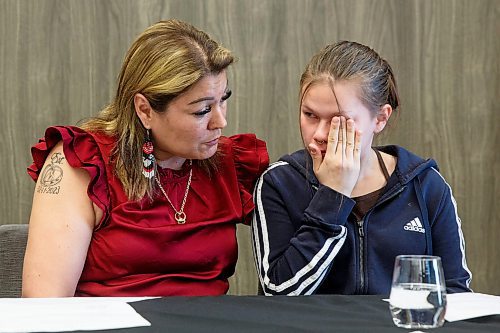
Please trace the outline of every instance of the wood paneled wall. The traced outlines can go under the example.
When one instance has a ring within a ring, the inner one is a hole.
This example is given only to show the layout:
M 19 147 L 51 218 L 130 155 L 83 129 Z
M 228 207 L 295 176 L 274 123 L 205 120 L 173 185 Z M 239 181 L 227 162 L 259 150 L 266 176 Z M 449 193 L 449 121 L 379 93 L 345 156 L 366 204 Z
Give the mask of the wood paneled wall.
M 464 231 L 469 265 L 473 272 L 473 286 L 476 291 L 500 294 L 500 245 L 499 182 L 498 136 L 500 76 L 499 58 L 500 50 L 500 0 L 450 0 L 446 1 L 396 0 L 173 0 L 169 1 L 97 0 L 0 0 L 0 111 L 2 128 L 0 132 L 2 224 L 28 222 L 34 185 L 24 171 L 30 161 L 29 148 L 50 124 L 72 124 L 95 113 L 108 103 L 114 92 L 116 78 L 125 52 L 134 38 L 149 25 L 161 19 L 176 18 L 188 21 L 208 32 L 240 58 L 230 73 L 230 83 L 234 93 L 229 105 L 227 134 L 252 131 L 267 141 L 272 160 L 300 148 L 297 97 L 299 75 L 312 54 L 328 43 L 342 39 L 355 40 L 369 45 L 390 61 L 398 78 L 403 105 L 400 116 L 378 142 L 400 144 L 425 157 L 434 157 L 454 191 Z M 237 294 L 255 294 L 257 285 L 247 226 L 239 227 L 240 259 L 230 292 Z

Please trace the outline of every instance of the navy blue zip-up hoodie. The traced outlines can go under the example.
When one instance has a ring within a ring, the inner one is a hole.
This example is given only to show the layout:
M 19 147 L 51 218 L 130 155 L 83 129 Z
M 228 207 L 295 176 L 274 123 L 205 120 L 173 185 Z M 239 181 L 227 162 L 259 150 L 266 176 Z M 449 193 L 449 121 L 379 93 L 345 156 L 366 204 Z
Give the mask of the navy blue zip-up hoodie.
M 252 237 L 256 266 L 265 295 L 338 294 L 390 294 L 395 256 L 405 254 L 412 255 L 425 254 L 441 256 L 448 293 L 470 291 L 469 286 L 472 275 L 466 265 L 464 240 L 454 198 L 451 189 L 439 172 L 435 160 L 425 160 L 398 146 L 377 147 L 381 151 L 397 157 L 397 165 L 376 205 L 358 222 L 352 213 L 355 201 L 318 182 L 312 170 L 312 161 L 305 149 L 286 156 L 271 165 L 259 180 L 255 188 L 254 199 L 256 207 L 252 227 Z

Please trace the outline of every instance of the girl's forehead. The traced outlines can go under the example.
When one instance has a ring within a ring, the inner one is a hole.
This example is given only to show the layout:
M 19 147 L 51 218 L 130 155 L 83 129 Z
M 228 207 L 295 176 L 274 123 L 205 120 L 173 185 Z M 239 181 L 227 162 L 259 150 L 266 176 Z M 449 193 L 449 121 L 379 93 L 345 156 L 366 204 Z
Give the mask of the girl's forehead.
M 343 116 L 349 119 L 354 117 L 361 106 L 363 106 L 362 102 L 359 98 L 360 86 L 355 82 L 341 81 L 336 83 L 332 86 L 329 82 L 316 82 L 308 87 L 303 93 L 301 104 L 301 108 L 314 112 L 328 113 L 331 117 L 336 116 Z

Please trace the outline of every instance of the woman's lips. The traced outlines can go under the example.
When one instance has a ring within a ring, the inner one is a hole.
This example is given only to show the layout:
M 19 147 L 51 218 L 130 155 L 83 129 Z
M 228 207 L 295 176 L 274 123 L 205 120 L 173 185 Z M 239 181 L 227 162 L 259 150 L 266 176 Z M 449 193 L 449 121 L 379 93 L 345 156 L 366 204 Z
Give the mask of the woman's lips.
M 206 142 L 204 143 L 209 146 L 213 146 L 218 144 L 219 138 L 216 138 L 216 139 Z

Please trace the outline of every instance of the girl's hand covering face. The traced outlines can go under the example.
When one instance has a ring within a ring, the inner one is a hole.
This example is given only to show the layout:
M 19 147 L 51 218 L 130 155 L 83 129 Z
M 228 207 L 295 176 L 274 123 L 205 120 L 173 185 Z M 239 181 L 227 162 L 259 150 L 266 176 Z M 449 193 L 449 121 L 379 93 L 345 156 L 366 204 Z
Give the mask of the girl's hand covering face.
M 346 118 L 342 116 L 334 116 L 331 122 L 326 152 L 324 158 L 316 143 L 310 143 L 308 147 L 313 161 L 313 169 L 316 176 L 320 183 L 329 187 L 340 193 L 350 197 L 358 179 L 360 171 L 361 139 L 362 133 L 356 129 L 354 120 Z

